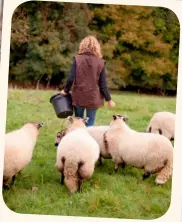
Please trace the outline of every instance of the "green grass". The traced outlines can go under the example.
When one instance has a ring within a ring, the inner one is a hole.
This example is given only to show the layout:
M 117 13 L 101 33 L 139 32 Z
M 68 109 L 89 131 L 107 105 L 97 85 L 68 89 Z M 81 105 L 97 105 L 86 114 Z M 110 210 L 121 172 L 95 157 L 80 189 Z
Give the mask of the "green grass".
M 117 176 L 113 170 L 113 164 L 111 160 L 104 160 L 104 167 L 97 166 L 93 176 L 90 181 L 86 181 L 83 185 L 83 194 L 76 193 L 72 198 L 68 194 L 65 186 L 60 185 L 60 176 L 55 167 L 56 151 L 54 144 L 55 135 L 63 126 L 66 122 L 57 118 L 52 106 L 49 102 L 49 98 L 57 92 L 49 91 L 41 91 L 9 90 L 7 114 L 7 132 L 21 127 L 24 121 L 45 121 L 46 125 L 41 130 L 34 153 L 32 161 L 28 167 L 22 171 L 22 174 L 18 176 L 12 189 L 8 191 L 3 191 L 4 200 L 8 207 L 12 210 L 19 213 L 74 216 L 85 216 L 115 218 L 142 219 L 152 219 L 157 218 L 166 213 L 170 205 L 171 193 L 171 178 L 165 185 L 161 186 L 154 183 L 155 175 L 144 181 L 141 180 L 142 170 L 127 166 L 125 170 L 119 169 Z M 117 105 L 115 109 L 111 110 L 106 107 L 99 110 L 97 114 L 96 125 L 100 125 L 109 124 L 113 114 L 123 114 L 129 117 L 128 124 L 134 129 L 140 131 L 145 131 L 148 123 L 153 114 L 158 111 L 165 110 L 175 112 L 176 102 L 176 98 L 170 98 L 124 93 L 114 93 L 113 98 Z M 39 189 L 32 191 L 33 185 Z

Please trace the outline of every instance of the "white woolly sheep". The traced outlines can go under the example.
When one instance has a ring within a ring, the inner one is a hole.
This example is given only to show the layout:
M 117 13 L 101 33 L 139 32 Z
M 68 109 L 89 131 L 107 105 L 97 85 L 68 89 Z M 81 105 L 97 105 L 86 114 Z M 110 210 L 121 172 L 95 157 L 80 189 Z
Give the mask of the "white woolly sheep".
M 43 123 L 33 122 L 26 122 L 20 129 L 10 132 L 5 135 L 5 145 L 4 162 L 3 183 L 3 187 L 6 189 L 10 188 L 14 183 L 17 174 L 18 174 L 30 163 L 37 140 L 39 133 L 39 128 L 40 128 L 44 125 Z M 9 187 L 8 182 L 11 178 L 12 180 L 10 185 Z
M 173 157 L 173 147 L 171 143 L 167 138 L 162 135 L 155 134 L 151 133 L 144 133 L 138 132 L 130 128 L 125 122 L 127 118 L 120 115 L 114 115 L 112 120 L 110 124 L 110 128 L 105 134 L 105 138 L 107 142 L 108 150 L 111 155 L 113 160 L 115 164 L 115 171 L 117 172 L 119 165 L 125 166 L 125 164 L 139 168 L 144 168 L 145 172 L 142 179 L 148 178 L 151 173 L 158 173 L 155 182 L 158 184 L 162 184 L 166 183 L 169 177 L 172 173 Z
M 174 113 L 163 111 L 165 112 L 159 112 L 155 113 L 150 121 L 150 122 L 147 128 L 146 132 L 158 134 L 164 135 L 166 137 L 171 141 L 175 140 L 174 139 L 175 133 L 175 114 L 172 114 Z
M 101 158 L 101 157 L 107 159 L 111 159 L 111 157 L 107 150 L 105 148 L 104 134 L 109 128 L 109 126 L 89 126 L 91 127 L 87 127 L 86 129 L 93 138 L 95 139 L 99 146 L 100 150 L 100 154 L 99 161 L 100 165 L 103 165 Z M 66 135 L 66 129 L 64 129 L 57 133 L 55 140 L 55 146 L 59 146 L 58 145 L 63 137 Z
M 100 157 L 99 159 L 100 165 L 103 165 L 101 157 L 102 158 L 107 159 L 111 159 L 111 155 L 109 154 L 107 149 L 106 149 L 104 137 L 104 133 L 109 129 L 109 126 L 89 126 L 91 127 L 87 127 L 87 130 L 91 136 L 95 139 L 99 146 L 100 150 Z
M 86 129 L 85 123 L 89 118 L 84 119 L 73 117 L 69 117 L 70 125 L 67 130 L 66 134 L 61 140 L 58 146 L 57 151 L 56 163 L 56 167 L 61 174 L 61 184 L 65 184 L 69 190 L 69 194 L 72 194 L 77 191 L 81 192 L 81 186 L 84 179 L 89 179 L 92 175 L 94 171 L 96 161 L 98 160 L 100 152 L 99 147 L 97 143 L 89 134 Z

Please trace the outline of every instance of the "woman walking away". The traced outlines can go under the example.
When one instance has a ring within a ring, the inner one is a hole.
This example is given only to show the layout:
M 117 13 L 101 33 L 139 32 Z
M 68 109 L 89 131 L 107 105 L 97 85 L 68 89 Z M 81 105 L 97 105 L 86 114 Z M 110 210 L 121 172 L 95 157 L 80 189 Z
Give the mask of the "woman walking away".
M 76 118 L 77 117 L 84 118 L 84 111 L 86 108 L 86 115 L 89 119 L 85 126 L 90 126 L 94 125 L 96 114 L 97 109 L 104 106 L 104 98 L 107 102 L 109 108 L 115 107 L 115 103 L 112 100 L 106 84 L 105 62 L 102 58 L 101 50 L 100 45 L 96 38 L 92 36 L 88 36 L 82 40 L 79 47 L 79 53 L 75 56 L 70 73 L 67 80 L 66 85 L 61 92 L 62 95 L 66 95 L 70 90 L 73 84 L 72 95 L 73 105 Z

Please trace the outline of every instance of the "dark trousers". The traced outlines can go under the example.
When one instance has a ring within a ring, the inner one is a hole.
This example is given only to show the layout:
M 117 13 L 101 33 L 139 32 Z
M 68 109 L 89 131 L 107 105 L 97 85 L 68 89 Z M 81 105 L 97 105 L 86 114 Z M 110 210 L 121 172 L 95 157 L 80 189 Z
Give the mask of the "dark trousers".
M 87 128 L 89 126 L 93 126 L 95 121 L 96 113 L 97 110 L 95 109 L 86 109 L 86 115 L 89 119 L 87 123 L 86 124 Z M 84 118 L 84 114 L 85 108 L 74 106 L 75 117 L 77 117 Z

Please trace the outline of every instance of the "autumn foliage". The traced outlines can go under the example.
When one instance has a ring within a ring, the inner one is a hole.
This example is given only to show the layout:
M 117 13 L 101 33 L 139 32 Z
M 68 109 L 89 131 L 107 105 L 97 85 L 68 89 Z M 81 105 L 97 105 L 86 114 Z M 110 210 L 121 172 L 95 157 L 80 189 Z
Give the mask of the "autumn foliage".
M 18 7 L 15 11 L 12 20 L 11 50 L 9 76 L 10 83 L 13 83 L 38 87 L 42 84 L 48 87 L 52 86 L 61 87 L 65 80 L 69 72 L 73 57 L 77 51 L 80 40 L 88 34 L 93 34 L 98 38 L 101 44 L 104 57 L 106 61 L 108 84 L 111 89 L 129 89 L 158 91 L 164 93 L 172 91 L 176 93 L 177 81 L 178 55 L 179 45 L 179 23 L 175 14 L 171 11 L 165 8 L 149 7 L 108 5 L 94 4 L 70 3 L 44 2 L 26 2 Z

